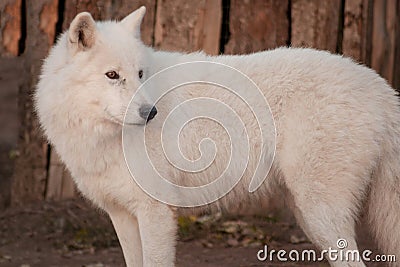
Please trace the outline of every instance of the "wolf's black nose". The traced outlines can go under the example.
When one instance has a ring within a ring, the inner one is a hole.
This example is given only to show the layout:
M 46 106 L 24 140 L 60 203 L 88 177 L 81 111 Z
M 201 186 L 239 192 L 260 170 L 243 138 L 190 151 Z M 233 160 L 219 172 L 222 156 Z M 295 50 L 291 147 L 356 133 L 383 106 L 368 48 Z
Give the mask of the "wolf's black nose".
M 155 117 L 157 113 L 157 110 L 155 106 L 153 106 L 148 116 L 147 121 L 149 121 Z
M 151 120 L 156 116 L 157 112 L 157 110 L 155 106 L 152 106 L 146 105 L 139 108 L 139 114 L 144 120 L 145 118 L 147 122 Z

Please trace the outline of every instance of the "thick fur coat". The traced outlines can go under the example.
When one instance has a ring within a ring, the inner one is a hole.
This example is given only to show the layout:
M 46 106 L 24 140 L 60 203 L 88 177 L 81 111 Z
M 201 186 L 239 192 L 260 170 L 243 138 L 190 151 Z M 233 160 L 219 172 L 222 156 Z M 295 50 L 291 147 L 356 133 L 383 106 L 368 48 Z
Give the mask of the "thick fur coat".
M 210 207 L 231 209 L 232 205 L 259 205 L 272 190 L 278 189 L 282 191 L 299 224 L 312 242 L 320 249 L 335 248 L 339 237 L 347 240 L 349 249 L 357 249 L 355 237 L 355 223 L 366 206 L 371 230 L 382 252 L 400 257 L 400 114 L 399 101 L 394 90 L 375 72 L 344 57 L 313 49 L 283 48 L 241 56 L 209 56 L 201 53 L 187 54 L 156 51 L 144 45 L 140 39 L 139 27 L 146 9 L 140 8 L 120 22 L 94 22 L 89 13 L 78 14 L 67 32 L 61 36 L 45 61 L 34 98 L 37 113 L 46 136 L 66 164 L 82 194 L 109 214 L 119 238 L 127 266 L 165 267 L 174 266 L 176 237 L 175 209 L 150 197 L 133 180 L 126 165 L 122 149 L 121 134 L 125 111 L 133 94 L 146 79 L 161 70 L 174 64 L 197 60 L 224 63 L 239 70 L 255 82 L 269 103 L 276 127 L 276 153 L 269 176 L 258 190 L 251 194 L 247 191 L 253 165 L 251 159 L 245 176 L 231 192 Z M 223 149 L 207 173 L 193 175 L 197 179 L 189 183 L 183 173 L 177 173 L 158 156 L 159 143 L 151 140 L 162 125 L 163 110 L 167 110 L 168 102 L 168 98 L 157 104 L 158 114 L 148 125 L 150 149 L 159 165 L 170 178 L 181 184 L 205 184 L 220 171 L 226 160 Z M 194 145 L 205 136 L 210 136 L 223 144 L 228 140 L 222 130 L 208 122 L 194 124 L 195 130 L 184 136 L 181 143 L 183 153 L 196 159 L 199 152 Z M 233 96 L 226 92 L 199 86 L 198 92 L 205 92 L 236 106 L 239 114 L 249 130 L 250 148 L 257 150 L 258 132 L 248 110 L 236 103 Z M 144 127 L 145 120 L 137 114 L 131 115 L 129 123 L 138 124 L 132 127 Z M 330 261 L 331 266 L 364 266 L 363 262 L 346 262 Z M 146 98 L 138 98 L 132 107 L 146 105 Z M 110 70 L 118 73 L 118 78 L 109 74 Z

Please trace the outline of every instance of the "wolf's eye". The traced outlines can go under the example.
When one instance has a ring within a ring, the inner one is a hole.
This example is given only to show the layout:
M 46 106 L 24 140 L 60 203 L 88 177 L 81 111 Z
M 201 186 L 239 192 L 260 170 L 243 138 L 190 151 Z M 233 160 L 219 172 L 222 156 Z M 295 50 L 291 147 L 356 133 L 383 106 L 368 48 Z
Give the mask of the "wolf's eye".
M 139 70 L 138 75 L 140 80 L 143 76 L 143 70 Z
M 119 79 L 119 74 L 115 71 L 110 71 L 105 74 L 109 79 Z

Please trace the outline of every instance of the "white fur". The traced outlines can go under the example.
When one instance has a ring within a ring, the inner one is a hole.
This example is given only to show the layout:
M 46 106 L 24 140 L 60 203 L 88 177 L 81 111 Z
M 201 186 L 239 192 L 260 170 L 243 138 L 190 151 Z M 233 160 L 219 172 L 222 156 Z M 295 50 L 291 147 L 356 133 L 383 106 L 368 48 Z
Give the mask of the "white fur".
M 186 54 L 154 51 L 140 41 L 138 32 L 144 12 L 143 7 L 121 22 L 98 22 L 92 26 L 90 14 L 82 14 L 76 18 L 68 32 L 62 35 L 46 59 L 35 96 L 36 109 L 42 126 L 48 139 L 55 148 L 70 171 L 80 191 L 97 205 L 109 213 L 121 243 L 127 266 L 174 266 L 176 235 L 175 209 L 153 199 L 141 190 L 130 176 L 122 154 L 121 137 L 123 114 L 131 96 L 143 81 L 159 70 L 177 63 L 198 60 L 221 62 L 238 69 L 250 77 L 260 88 L 271 106 L 277 129 L 277 151 L 271 172 L 262 187 L 253 194 L 248 193 L 249 174 L 226 196 L 211 206 L 231 209 L 231 204 L 255 205 L 264 200 L 271 189 L 282 190 L 299 223 L 311 241 L 319 248 L 336 247 L 337 238 L 346 238 L 350 249 L 356 249 L 355 224 L 364 203 L 368 202 L 371 228 L 382 251 L 400 257 L 400 166 L 398 160 L 400 149 L 400 110 L 395 91 L 372 70 L 340 56 L 310 49 L 283 48 L 242 56 L 208 56 L 202 53 Z M 192 134 L 185 137 L 182 150 L 194 159 L 198 152 L 192 145 L 211 132 L 216 140 L 226 140 L 222 131 L 198 124 Z M 203 184 L 220 171 L 226 159 L 222 155 L 206 175 L 199 175 L 188 184 Z M 236 103 L 232 96 L 214 88 L 212 93 L 230 103 Z M 119 71 L 121 81 L 111 81 L 104 74 L 111 70 Z M 331 262 L 331 266 L 365 266 L 361 263 Z M 249 111 L 239 108 L 239 114 L 245 122 L 251 120 Z M 131 123 L 144 124 L 143 119 L 133 113 Z M 249 123 L 250 135 L 257 137 L 258 133 L 253 124 Z M 175 175 L 171 178 L 185 184 L 185 175 Z M 149 125 L 149 131 L 160 126 L 156 118 Z M 144 78 L 140 80 L 137 74 L 140 69 L 144 69 Z M 144 98 L 133 104 L 139 106 L 147 102 Z M 162 117 L 163 104 L 159 104 L 159 116 Z M 251 142 L 251 148 L 257 148 L 257 142 Z M 210 89 L 198 87 L 199 93 Z M 163 165 L 167 173 L 170 165 Z M 88 39 L 79 41 L 80 36 Z M 73 34 L 81 31 L 81 35 Z M 157 144 L 152 149 L 157 150 Z

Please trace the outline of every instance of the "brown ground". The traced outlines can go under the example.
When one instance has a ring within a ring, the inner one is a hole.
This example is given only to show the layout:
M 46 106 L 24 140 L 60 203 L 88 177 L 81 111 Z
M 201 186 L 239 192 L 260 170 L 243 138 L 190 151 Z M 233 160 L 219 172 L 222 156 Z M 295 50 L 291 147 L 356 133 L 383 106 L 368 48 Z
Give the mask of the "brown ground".
M 10 209 L 0 213 L 0 267 L 14 267 L 83 266 L 92 267 L 123 266 L 123 260 L 122 253 L 108 217 L 95 209 L 82 200 L 76 200 L 57 203 L 35 203 L 25 207 Z M 204 216 L 202 217 L 185 217 L 179 219 L 180 231 L 180 238 L 177 251 L 177 266 L 211 267 L 232 266 L 327 266 L 327 262 L 319 263 L 262 263 L 257 260 L 256 253 L 265 243 L 274 249 L 309 249 L 313 247 L 307 240 L 301 230 L 295 225 L 281 221 L 277 218 L 256 216 L 246 216 L 236 217 Z M 360 242 L 362 247 L 372 247 L 367 238 L 363 234 Z

